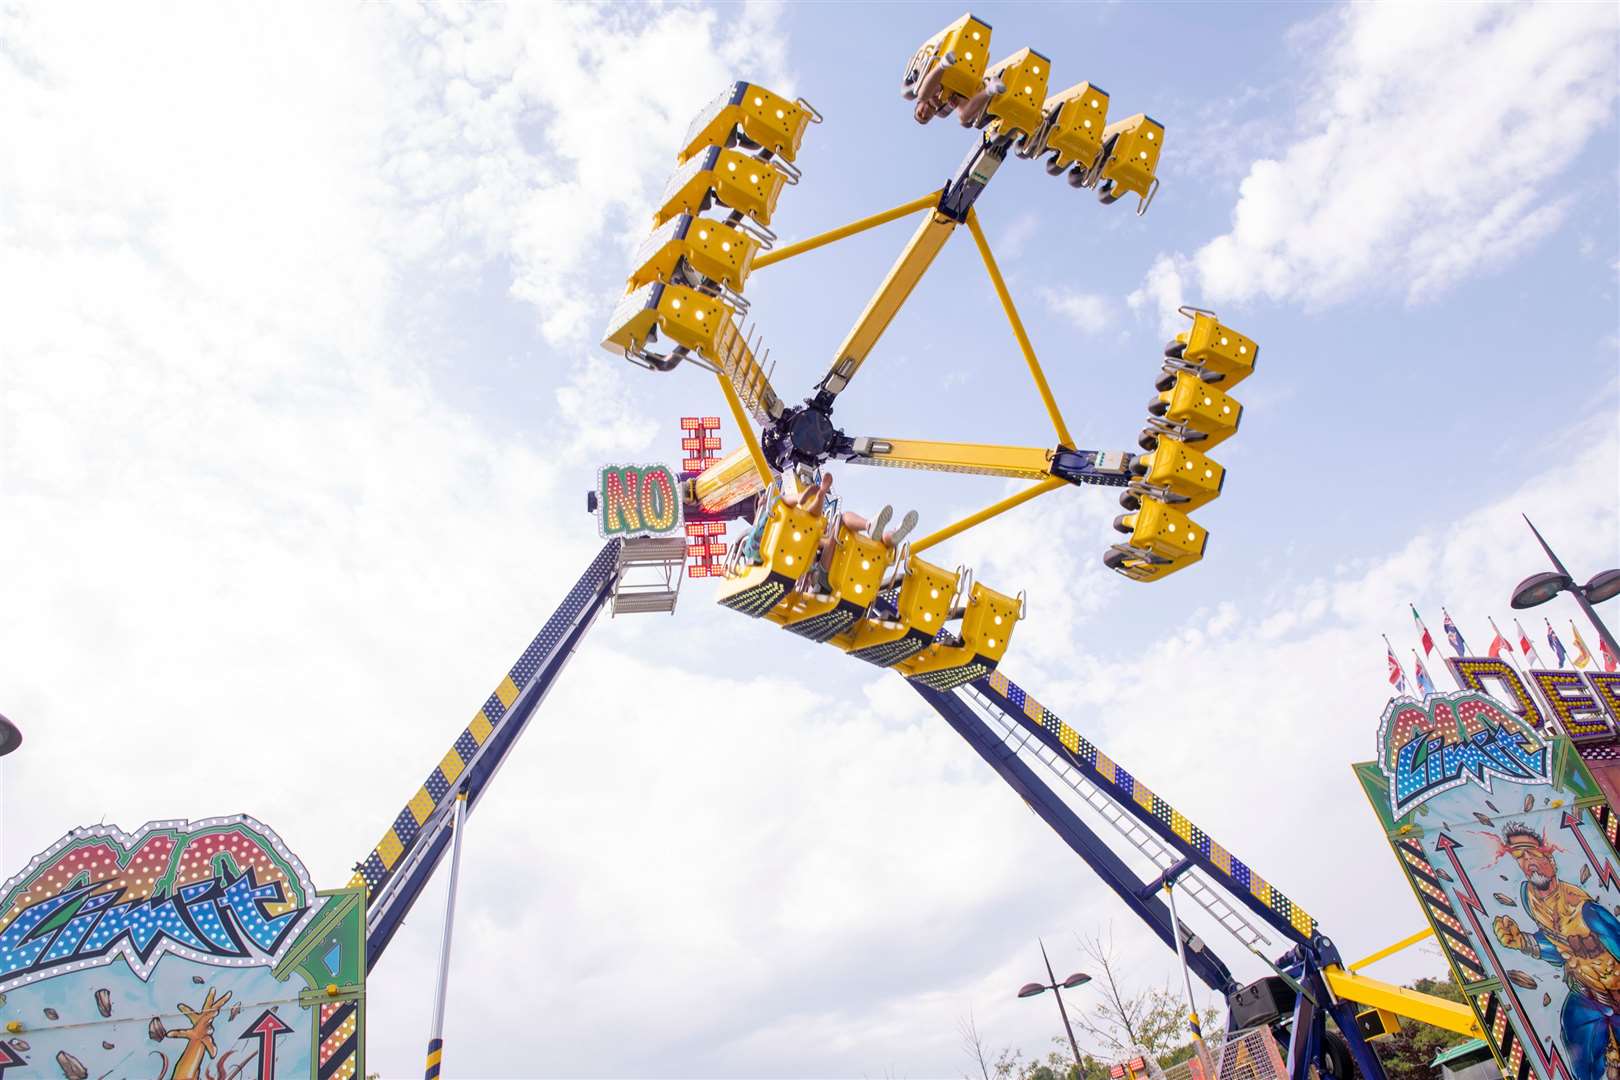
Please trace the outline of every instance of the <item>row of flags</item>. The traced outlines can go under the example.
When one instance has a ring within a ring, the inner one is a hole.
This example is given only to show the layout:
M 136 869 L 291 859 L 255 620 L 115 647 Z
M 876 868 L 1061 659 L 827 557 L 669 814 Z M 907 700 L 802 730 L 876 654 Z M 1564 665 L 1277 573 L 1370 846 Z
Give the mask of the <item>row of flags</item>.
M 1576 648 L 1572 656 L 1548 620 L 1544 619 L 1548 646 L 1557 659 L 1557 667 L 1561 669 L 1568 663 L 1579 670 L 1595 664 L 1593 654 L 1572 620 L 1569 627 Z M 1423 651 L 1422 657 L 1413 649 L 1414 680 L 1421 695 L 1436 692 L 1435 685 L 1423 663 L 1437 648 L 1436 642 L 1413 604 L 1411 610 Z M 1386 635 L 1389 683 L 1400 693 L 1407 693 L 1408 686 L 1405 672 Z M 1501 632 L 1492 618 L 1487 617 L 1494 635 L 1488 650 L 1489 657 L 1501 659 L 1505 653 L 1510 662 L 1514 659 L 1514 643 Z M 1459 658 L 1470 655 L 1465 639 L 1446 610 L 1442 607 L 1444 635 Z M 1526 632 L 1515 617 L 1513 624 L 1516 631 L 1518 648 L 1530 665 L 1540 668 L 1543 662 Z M 1601 638 L 1599 653 L 1603 670 L 1612 672 L 1620 669 L 1620 660 Z

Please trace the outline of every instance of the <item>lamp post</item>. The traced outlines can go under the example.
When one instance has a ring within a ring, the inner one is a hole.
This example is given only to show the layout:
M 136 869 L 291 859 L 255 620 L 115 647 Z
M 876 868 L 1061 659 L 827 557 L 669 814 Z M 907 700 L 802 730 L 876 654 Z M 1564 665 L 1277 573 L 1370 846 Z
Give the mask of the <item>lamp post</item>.
M 22 741 L 22 735 L 17 726 L 7 719 L 4 715 L 0 715 L 0 758 L 18 749 Z
M 1526 515 L 1525 520 L 1555 568 L 1555 572 L 1541 572 L 1526 578 L 1514 589 L 1510 603 L 1514 609 L 1526 609 L 1543 603 L 1566 590 L 1584 612 L 1612 654 L 1620 657 L 1620 646 L 1591 606 L 1620 594 L 1620 568 L 1606 570 L 1595 575 L 1584 585 L 1576 585 L 1567 570 Z
M 1019 989 L 1017 996 L 1021 998 L 1029 998 L 1050 990 L 1054 993 L 1063 1023 L 1071 1045 L 1077 1069 L 1082 1068 L 1081 1057 L 1061 996 L 1061 989 L 1071 989 L 1076 988 L 1090 981 L 1091 976 L 1084 973 L 1073 973 L 1060 983 L 1056 979 L 1049 959 L 1044 948 L 1044 942 L 1038 939 L 1050 982 L 1044 984 L 1037 982 L 1028 983 Z

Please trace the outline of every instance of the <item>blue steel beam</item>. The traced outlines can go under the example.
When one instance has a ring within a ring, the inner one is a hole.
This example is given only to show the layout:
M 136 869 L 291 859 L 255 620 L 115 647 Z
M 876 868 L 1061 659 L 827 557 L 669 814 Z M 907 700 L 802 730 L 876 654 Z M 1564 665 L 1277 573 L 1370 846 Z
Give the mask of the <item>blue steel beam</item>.
M 1174 851 L 1190 860 L 1213 882 L 1286 937 L 1303 946 L 1312 947 L 1320 932 L 1312 916 L 1140 781 L 999 671 L 971 684 L 991 705 L 1081 772 L 1091 782 Z
M 355 883 L 367 888 L 367 970 L 378 961 L 450 845 L 455 794 L 464 788 L 468 795 L 464 819 L 476 808 L 494 777 L 613 591 L 620 541 L 609 540 L 530 644 L 398 817 L 378 847 L 357 868 Z
M 914 682 L 909 684 L 951 725 L 1044 822 L 1050 826 L 1169 948 L 1176 949 L 1172 920 L 1167 906 L 1152 893 L 1144 894 L 1146 884 L 1072 810 L 973 710 L 953 693 L 939 693 Z M 1239 987 L 1228 969 L 1206 944 L 1201 950 L 1187 949 L 1188 966 L 1210 988 L 1225 995 Z

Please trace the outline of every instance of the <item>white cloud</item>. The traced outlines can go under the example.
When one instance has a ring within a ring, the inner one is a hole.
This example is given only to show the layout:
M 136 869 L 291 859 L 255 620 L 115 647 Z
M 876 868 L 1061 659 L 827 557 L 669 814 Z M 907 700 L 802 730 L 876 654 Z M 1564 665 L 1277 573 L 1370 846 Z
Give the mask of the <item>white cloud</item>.
M 1620 19 L 1611 5 L 1344 5 L 1311 27 L 1321 38 L 1302 51 L 1320 71 L 1297 115 L 1297 138 L 1276 157 L 1254 161 L 1242 182 L 1230 230 L 1193 252 L 1156 263 L 1145 290 L 1163 311 L 1186 301 L 1217 303 L 1262 298 L 1326 306 L 1364 292 L 1393 293 L 1418 303 L 1473 275 L 1501 266 L 1559 226 L 1577 197 L 1559 183 L 1594 134 L 1611 123 L 1616 90 L 1612 68 Z
M 1114 302 L 1109 298 L 1101 295 L 1070 289 L 1058 289 L 1044 286 L 1040 292 L 1041 298 L 1050 310 L 1063 317 L 1076 328 L 1089 335 L 1094 335 L 1108 328 L 1114 322 Z

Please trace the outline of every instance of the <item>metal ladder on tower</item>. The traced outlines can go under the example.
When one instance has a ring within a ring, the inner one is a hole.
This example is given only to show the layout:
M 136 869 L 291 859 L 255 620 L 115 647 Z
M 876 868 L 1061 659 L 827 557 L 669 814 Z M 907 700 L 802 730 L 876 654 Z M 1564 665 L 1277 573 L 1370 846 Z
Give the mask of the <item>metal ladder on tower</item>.
M 1001 709 L 970 684 L 957 691 L 997 731 L 1008 746 L 1019 751 L 1028 751 L 1067 787 L 1077 794 L 1162 873 L 1180 861 L 1180 857 L 1144 828 L 1109 795 L 1092 783 L 1062 755 L 1035 739 L 1033 735 L 1005 716 Z M 1179 876 L 1176 884 L 1218 923 L 1251 951 L 1262 954 L 1273 945 L 1272 939 L 1230 903 L 1194 867 Z

